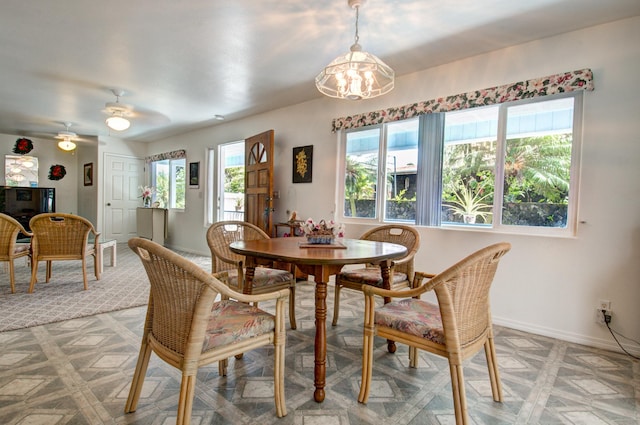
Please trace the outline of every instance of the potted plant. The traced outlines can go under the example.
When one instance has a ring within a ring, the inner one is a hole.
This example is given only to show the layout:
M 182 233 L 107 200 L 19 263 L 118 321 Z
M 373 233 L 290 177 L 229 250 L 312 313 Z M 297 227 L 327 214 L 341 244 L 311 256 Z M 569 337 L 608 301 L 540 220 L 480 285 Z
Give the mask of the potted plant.
M 467 187 L 458 192 L 455 192 L 454 195 L 456 199 L 452 201 L 452 205 L 448 207 L 453 211 L 453 213 L 462 217 L 465 224 L 474 224 L 478 216 L 482 217 L 485 222 L 492 214 L 492 205 L 481 202 L 491 195 L 491 191 L 484 194 L 480 193 L 474 193 L 471 188 Z
M 241 211 L 243 206 L 244 202 L 243 198 L 236 198 L 235 209 L 237 211 Z

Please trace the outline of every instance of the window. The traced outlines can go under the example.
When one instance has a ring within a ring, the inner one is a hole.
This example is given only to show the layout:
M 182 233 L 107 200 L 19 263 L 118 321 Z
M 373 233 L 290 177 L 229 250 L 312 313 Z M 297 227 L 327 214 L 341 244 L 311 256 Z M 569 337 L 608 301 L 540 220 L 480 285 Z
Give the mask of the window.
M 381 133 L 380 128 L 374 128 L 347 134 L 344 183 L 345 207 L 345 217 L 374 218 L 378 217 L 376 197 L 376 191 L 378 183 L 378 159 L 380 155 L 380 147 Z
M 213 161 L 216 148 L 209 148 L 208 153 L 208 161 L 207 173 L 208 177 L 206 210 L 207 226 L 218 220 L 244 220 L 244 141 L 222 144 L 217 147 L 218 155 L 218 162 Z M 217 186 L 213 181 L 217 180 Z
M 152 186 L 156 188 L 154 197 L 154 201 L 159 203 L 159 206 L 163 208 L 184 209 L 185 205 L 186 175 L 186 158 L 178 159 L 167 159 L 151 162 L 151 172 Z
M 495 229 L 499 231 L 571 235 L 575 227 L 581 107 L 581 92 L 572 93 L 449 112 L 422 115 L 416 118 L 346 131 L 343 144 L 344 172 L 342 177 L 343 217 L 384 221 L 394 221 L 435 226 Z
M 38 175 L 39 171 L 38 158 L 36 157 L 21 155 L 5 155 L 5 182 L 7 186 L 38 187 Z
M 362 218 L 378 218 L 382 213 L 385 221 L 415 221 L 416 179 L 418 143 L 418 119 L 389 123 L 385 126 L 348 133 L 346 137 L 345 178 L 344 191 L 345 195 L 344 216 Z M 381 199 L 382 205 L 377 200 L 378 186 L 384 195 Z M 386 156 L 380 153 L 386 151 Z

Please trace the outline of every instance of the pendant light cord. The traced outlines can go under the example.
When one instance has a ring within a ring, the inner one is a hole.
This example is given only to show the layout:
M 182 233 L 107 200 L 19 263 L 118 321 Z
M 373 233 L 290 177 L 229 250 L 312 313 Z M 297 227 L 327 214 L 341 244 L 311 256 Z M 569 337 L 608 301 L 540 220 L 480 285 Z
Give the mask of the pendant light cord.
M 359 6 L 357 6 L 355 7 L 356 13 L 355 34 L 355 44 L 358 44 L 359 40 L 358 24 L 359 18 Z

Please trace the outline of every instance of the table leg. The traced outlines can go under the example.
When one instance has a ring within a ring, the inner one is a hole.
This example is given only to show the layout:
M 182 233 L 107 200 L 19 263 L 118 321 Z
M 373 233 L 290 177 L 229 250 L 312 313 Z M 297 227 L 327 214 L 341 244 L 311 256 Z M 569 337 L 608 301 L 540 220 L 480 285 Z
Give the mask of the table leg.
M 244 285 L 241 289 L 244 294 L 252 294 L 252 284 L 255 274 L 256 261 L 254 257 L 247 256 L 245 266 Z
M 326 381 L 326 321 L 327 309 L 326 305 L 327 291 L 327 282 L 316 282 L 315 291 L 315 324 L 316 328 L 315 343 L 315 356 L 314 379 L 314 384 L 316 388 L 314 394 L 314 398 L 316 402 L 322 402 L 325 398 L 325 393 L 324 389 Z
M 388 259 L 380 264 L 381 269 L 381 273 L 383 284 L 384 289 L 390 290 L 391 288 L 390 281 L 391 277 L 390 268 L 391 263 Z M 394 341 L 387 339 L 388 353 L 395 353 L 397 348 Z M 392 298 L 384 297 L 384 303 L 386 304 L 390 302 Z

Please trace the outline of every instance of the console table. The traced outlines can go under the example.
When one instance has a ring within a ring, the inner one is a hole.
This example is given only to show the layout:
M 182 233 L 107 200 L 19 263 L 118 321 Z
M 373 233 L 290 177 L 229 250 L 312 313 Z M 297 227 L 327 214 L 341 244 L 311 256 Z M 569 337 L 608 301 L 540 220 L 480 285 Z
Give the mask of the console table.
M 143 238 L 149 239 L 161 245 L 164 245 L 165 239 L 167 237 L 168 227 L 167 209 L 161 208 L 150 208 L 138 207 L 136 213 L 137 235 Z
M 288 230 L 288 236 L 292 237 L 301 235 L 301 233 L 297 234 L 296 231 L 300 229 L 301 221 L 293 221 L 295 222 L 290 222 L 274 223 L 274 232 L 273 237 L 280 237 L 279 230 L 280 228 L 284 228 L 286 234 Z

